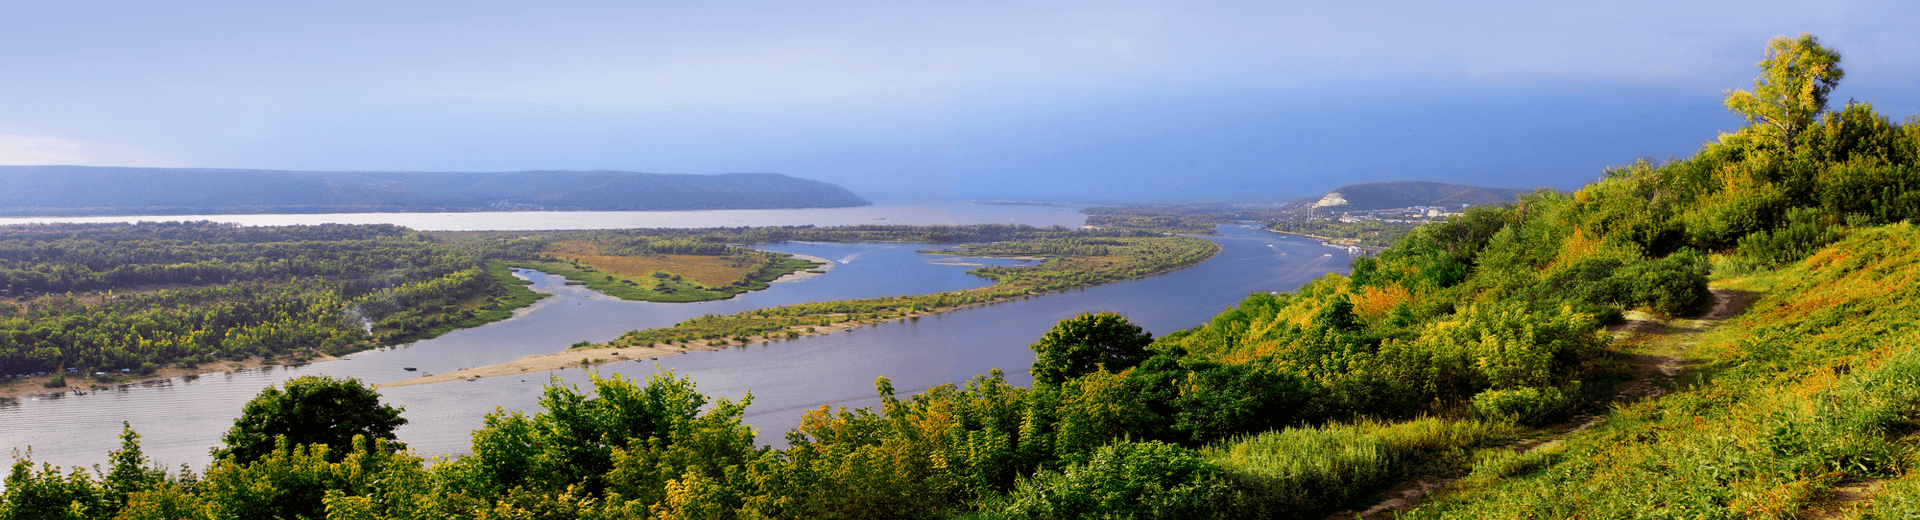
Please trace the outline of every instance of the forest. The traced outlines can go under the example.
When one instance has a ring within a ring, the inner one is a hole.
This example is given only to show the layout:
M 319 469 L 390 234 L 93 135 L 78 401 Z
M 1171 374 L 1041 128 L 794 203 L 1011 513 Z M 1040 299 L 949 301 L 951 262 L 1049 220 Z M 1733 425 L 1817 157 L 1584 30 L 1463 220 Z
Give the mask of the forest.
M 173 363 L 188 366 L 257 356 L 298 360 L 412 341 L 502 318 L 538 297 L 484 254 L 450 248 L 423 234 L 391 225 L 340 225 L 247 227 L 207 222 L 139 224 L 43 224 L 0 227 L 0 283 L 7 298 L 0 300 L 0 374 L 71 373 L 83 376 L 98 372 L 143 374 Z
M 734 401 L 703 396 L 691 380 L 663 372 L 644 381 L 595 377 L 587 388 L 555 383 L 545 388 L 538 411 L 489 414 L 467 457 L 422 459 L 375 432 L 347 442 L 283 439 L 256 457 L 225 456 L 202 471 L 164 472 L 144 460 L 131 430 L 109 469 L 64 470 L 17 459 L 0 500 L 0 518 L 1323 518 L 1336 511 L 1415 518 L 1909 518 L 1920 513 L 1920 356 L 1912 330 L 1920 315 L 1920 177 L 1920 120 L 1894 123 L 1863 102 L 1830 109 L 1826 97 L 1843 76 L 1837 52 L 1806 35 L 1770 41 L 1753 88 L 1731 92 L 1726 105 L 1751 123 L 1678 160 L 1627 164 L 1573 193 L 1543 191 L 1415 229 L 1382 253 L 1286 294 L 1255 294 L 1203 325 L 1155 338 L 1115 314 L 1081 315 L 1036 338 L 1032 387 L 1011 387 L 999 371 L 913 395 L 898 396 L 884 377 L 874 383 L 880 407 L 811 409 L 779 450 L 762 446 L 741 419 L 753 396 Z M 1394 484 L 1425 479 L 1448 484 L 1401 510 L 1365 513 Z M 1646 380 L 1655 357 L 1674 364 L 1677 381 Z

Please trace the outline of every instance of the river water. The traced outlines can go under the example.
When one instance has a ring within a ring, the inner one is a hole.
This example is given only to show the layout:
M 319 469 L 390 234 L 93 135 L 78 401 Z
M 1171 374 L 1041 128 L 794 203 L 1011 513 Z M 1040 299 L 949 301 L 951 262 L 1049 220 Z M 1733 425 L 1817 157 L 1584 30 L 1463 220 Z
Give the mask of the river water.
M 879 199 L 871 206 L 843 208 L 772 209 L 754 210 L 522 212 L 289 214 L 60 217 L 28 217 L 0 218 L 0 225 L 67 222 L 88 223 L 155 221 L 213 221 L 255 226 L 334 224 L 393 224 L 426 231 L 557 230 L 652 228 L 693 228 L 781 226 L 787 225 L 846 226 L 873 224 L 918 225 L 1021 224 L 1039 227 L 1058 226 L 1076 227 L 1084 223 L 1086 217 L 1077 211 L 1081 206 L 977 204 L 941 199 Z
M 926 244 L 837 244 L 785 243 L 763 249 L 816 256 L 837 261 L 826 274 L 721 301 L 677 305 L 624 301 L 563 283 L 559 277 L 523 271 L 537 290 L 554 294 L 507 320 L 402 347 L 351 355 L 351 359 L 294 367 L 265 368 L 174 379 L 78 396 L 38 396 L 0 402 L 0 448 L 33 446 L 33 459 L 61 465 L 98 465 L 115 445 L 120 423 L 127 420 L 143 437 L 143 449 L 157 461 L 201 467 L 244 403 L 263 388 L 298 375 L 324 374 L 380 383 L 420 375 L 400 369 L 410 365 L 427 374 L 508 361 L 527 355 L 553 353 L 576 341 L 606 341 L 632 329 L 664 326 L 704 314 L 723 314 L 801 302 L 934 292 L 984 286 L 991 282 L 962 272 L 972 267 L 955 263 L 1018 265 L 1014 260 L 961 259 L 916 253 Z M 763 443 L 779 445 L 804 411 L 821 405 L 858 406 L 874 405 L 873 380 L 885 374 L 902 396 L 933 386 L 964 381 L 995 367 L 1004 370 L 1013 384 L 1026 385 L 1033 355 L 1026 347 L 1056 322 L 1082 312 L 1115 311 L 1159 335 L 1195 326 L 1254 291 L 1287 291 L 1328 272 L 1344 272 L 1352 259 L 1344 250 L 1325 247 L 1315 241 L 1238 226 L 1222 226 L 1219 255 L 1196 266 L 1146 278 L 1055 293 L 819 336 L 601 366 L 601 373 L 643 378 L 662 368 L 693 379 L 708 396 L 735 399 L 754 392 L 747 418 Z M 464 453 L 484 414 L 498 409 L 536 412 L 539 392 L 549 373 L 383 389 L 385 401 L 406 408 L 399 438 L 420 454 Z M 552 372 L 567 383 L 585 384 L 585 373 L 577 369 Z

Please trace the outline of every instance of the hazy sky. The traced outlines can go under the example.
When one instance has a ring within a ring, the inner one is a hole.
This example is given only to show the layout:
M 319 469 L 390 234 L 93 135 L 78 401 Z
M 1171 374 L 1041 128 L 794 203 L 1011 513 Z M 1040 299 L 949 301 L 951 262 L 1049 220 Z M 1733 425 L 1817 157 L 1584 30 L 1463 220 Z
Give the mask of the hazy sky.
M 1638 157 L 1682 156 L 1743 122 L 1720 105 L 1726 89 L 1749 88 L 1769 37 L 1810 32 L 1841 53 L 1847 75 L 1833 99 L 1869 101 L 1896 121 L 1920 112 L 1920 2 L 1367 2 L 637 2 L 205 2 L 0 0 L 0 164 L 63 164 L 333 170 L 489 171 L 606 169 L 682 173 L 773 172 L 839 183 L 863 194 L 1098 199 L 1286 199 L 1366 180 L 1441 180 L 1509 187 L 1575 187 Z

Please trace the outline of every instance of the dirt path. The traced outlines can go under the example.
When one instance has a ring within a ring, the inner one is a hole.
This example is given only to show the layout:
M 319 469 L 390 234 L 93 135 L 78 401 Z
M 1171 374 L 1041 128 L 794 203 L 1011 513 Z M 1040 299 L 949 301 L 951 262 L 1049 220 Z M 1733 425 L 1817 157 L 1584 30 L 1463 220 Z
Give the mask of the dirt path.
M 1745 310 L 1758 297 L 1756 293 L 1724 289 L 1711 289 L 1713 305 L 1698 317 L 1666 320 L 1638 311 L 1627 312 L 1626 322 L 1607 328 L 1629 367 L 1630 379 L 1617 387 L 1614 395 L 1599 404 L 1626 403 L 1660 396 L 1670 391 L 1686 374 L 1686 354 L 1698 341 L 1701 334 Z M 1414 506 L 1431 494 L 1448 488 L 1457 479 L 1429 477 L 1399 483 L 1382 492 L 1384 500 L 1363 510 L 1346 510 L 1333 513 L 1326 519 L 1335 520 L 1389 518 Z M 1579 415 L 1564 424 L 1546 429 L 1552 435 L 1513 444 L 1515 450 L 1529 452 L 1554 448 L 1571 436 L 1605 421 L 1606 414 Z M 1596 409 L 1607 410 L 1612 406 L 1600 406 Z

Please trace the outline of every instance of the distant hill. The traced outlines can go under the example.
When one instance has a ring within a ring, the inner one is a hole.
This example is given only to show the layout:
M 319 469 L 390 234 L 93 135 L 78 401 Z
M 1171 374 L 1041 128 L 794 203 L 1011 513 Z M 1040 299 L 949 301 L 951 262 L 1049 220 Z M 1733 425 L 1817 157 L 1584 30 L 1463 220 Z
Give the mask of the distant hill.
M 1342 187 L 1322 197 L 1302 199 L 1288 204 L 1287 209 L 1304 209 L 1310 207 L 1328 208 L 1337 211 L 1362 211 L 1420 206 L 1445 206 L 1457 208 L 1466 205 L 1494 204 L 1514 201 L 1519 196 L 1536 190 L 1529 189 L 1492 188 L 1431 182 L 1389 182 L 1356 184 Z
M 430 172 L 320 172 L 226 169 L 57 166 L 0 166 L 0 216 L 130 215 L 475 211 L 589 211 L 801 208 L 862 206 L 872 204 L 837 185 L 768 173 L 737 173 L 716 175 L 662 174 L 613 171 L 533 171 L 490 173 Z

